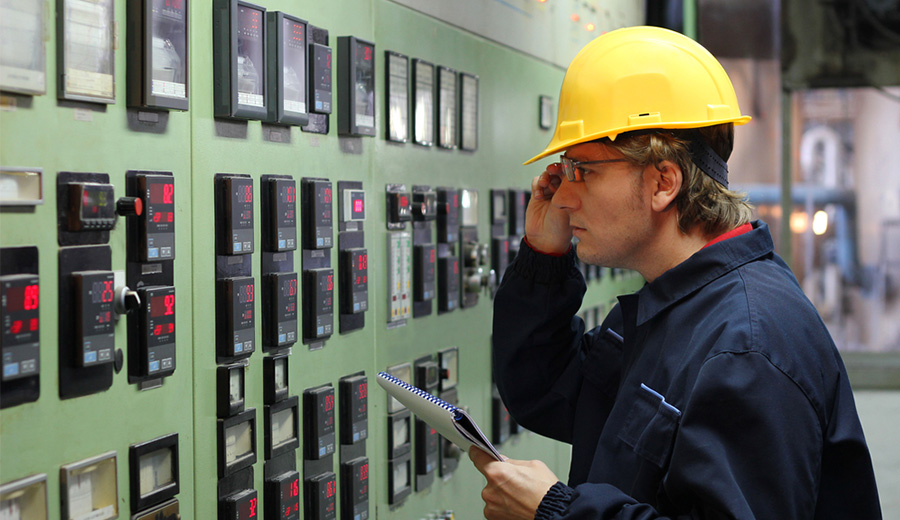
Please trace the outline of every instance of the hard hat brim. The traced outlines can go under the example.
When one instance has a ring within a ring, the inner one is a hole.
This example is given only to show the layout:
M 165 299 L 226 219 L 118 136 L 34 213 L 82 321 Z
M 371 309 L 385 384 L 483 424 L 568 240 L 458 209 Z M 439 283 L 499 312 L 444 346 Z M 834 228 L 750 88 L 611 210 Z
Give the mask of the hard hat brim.
M 598 134 L 588 135 L 566 142 L 559 142 L 554 139 L 548 147 L 539 154 L 524 162 L 523 165 L 527 165 L 553 154 L 564 151 L 573 146 L 584 143 L 604 138 L 608 138 L 613 141 L 622 133 L 650 129 L 684 129 L 705 127 L 728 123 L 732 123 L 736 125 L 743 125 L 747 123 L 752 119 L 751 116 L 744 115 L 738 118 L 734 118 L 724 119 L 720 121 L 705 121 L 701 124 L 695 123 L 668 123 L 663 125 L 655 124 L 622 127 L 608 132 L 603 132 Z

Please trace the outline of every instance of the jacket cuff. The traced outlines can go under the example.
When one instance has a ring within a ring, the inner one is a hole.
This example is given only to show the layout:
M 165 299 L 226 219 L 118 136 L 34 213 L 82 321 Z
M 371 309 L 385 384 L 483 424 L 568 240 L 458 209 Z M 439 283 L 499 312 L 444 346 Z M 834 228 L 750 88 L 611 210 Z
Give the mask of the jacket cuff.
M 523 277 L 539 283 L 551 284 L 560 283 L 579 272 L 575 266 L 575 249 L 571 247 L 566 254 L 559 256 L 543 254 L 536 251 L 523 239 L 520 244 L 519 250 L 515 259 L 508 268 L 513 270 Z
M 561 516 L 567 509 L 575 494 L 574 489 L 558 481 L 548 491 L 543 498 L 537 509 L 535 520 L 549 520 Z

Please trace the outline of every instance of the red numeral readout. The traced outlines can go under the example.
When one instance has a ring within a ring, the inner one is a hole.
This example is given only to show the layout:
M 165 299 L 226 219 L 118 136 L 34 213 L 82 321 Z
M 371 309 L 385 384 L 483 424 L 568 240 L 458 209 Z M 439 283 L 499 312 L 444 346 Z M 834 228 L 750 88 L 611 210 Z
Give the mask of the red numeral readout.
M 370 464 L 366 463 L 360 467 L 360 481 L 364 481 L 367 480 L 369 471 L 369 465 Z
M 334 409 L 335 405 L 335 400 L 334 395 L 326 395 L 325 398 L 325 410 L 326 412 L 331 411 Z
M 358 387 L 359 393 L 359 399 L 363 399 L 367 397 L 367 383 L 363 382 L 365 383 L 360 383 Z

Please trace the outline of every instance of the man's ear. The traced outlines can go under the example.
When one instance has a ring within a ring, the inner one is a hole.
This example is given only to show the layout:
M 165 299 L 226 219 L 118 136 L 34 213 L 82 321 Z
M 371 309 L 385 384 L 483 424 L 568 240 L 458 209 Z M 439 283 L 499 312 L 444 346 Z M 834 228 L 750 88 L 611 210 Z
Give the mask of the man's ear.
M 669 208 L 681 189 L 683 181 L 683 173 L 680 167 L 672 161 L 666 160 L 662 160 L 650 169 L 652 180 L 651 208 L 655 211 L 662 212 Z

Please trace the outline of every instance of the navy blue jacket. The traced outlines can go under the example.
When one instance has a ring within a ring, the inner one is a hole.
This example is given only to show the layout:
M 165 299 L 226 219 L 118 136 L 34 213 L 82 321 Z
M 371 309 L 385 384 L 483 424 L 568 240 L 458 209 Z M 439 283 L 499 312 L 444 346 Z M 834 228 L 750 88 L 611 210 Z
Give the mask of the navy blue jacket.
M 539 254 L 523 242 L 516 260 L 509 265 L 495 299 L 493 334 L 494 373 L 500 393 L 514 419 L 532 431 L 573 445 L 568 486 L 558 482 L 543 499 L 537 519 L 611 519 L 692 518 L 862 520 L 882 518 L 872 466 L 845 369 L 829 333 L 787 266 L 775 253 L 767 225 L 755 221 L 751 232 L 708 246 L 634 294 L 624 295 L 599 327 L 587 332 L 577 315 L 586 286 L 571 253 L 560 258 Z

